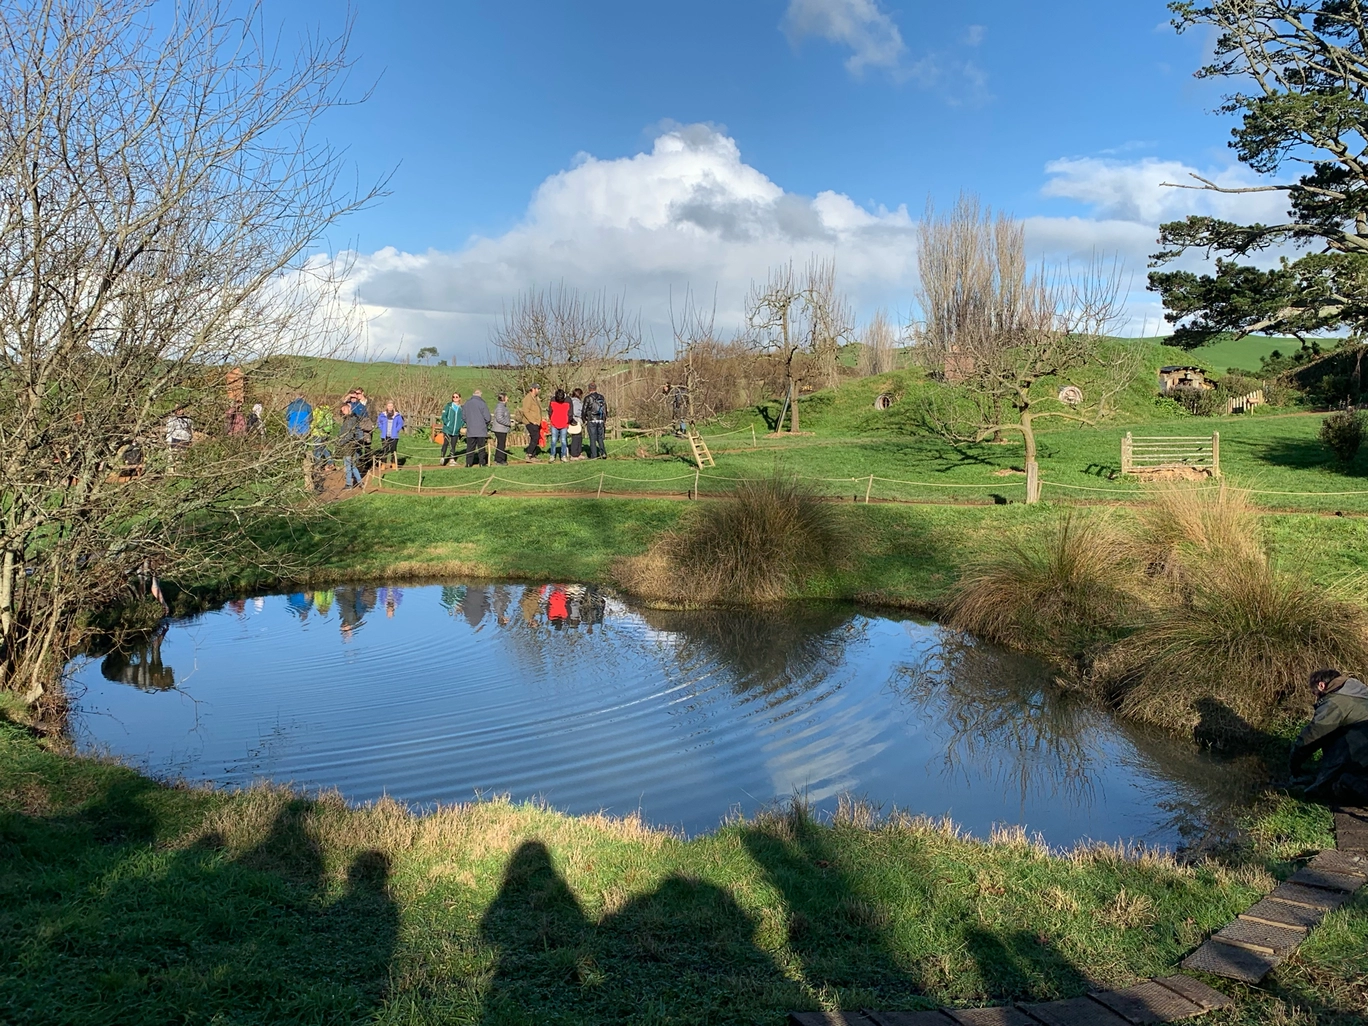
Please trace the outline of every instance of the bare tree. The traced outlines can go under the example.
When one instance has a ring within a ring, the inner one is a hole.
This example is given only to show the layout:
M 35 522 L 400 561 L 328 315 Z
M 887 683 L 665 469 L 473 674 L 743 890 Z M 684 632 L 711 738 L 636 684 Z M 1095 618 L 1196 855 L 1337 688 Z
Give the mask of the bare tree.
M 747 325 L 751 339 L 762 350 L 777 355 L 783 370 L 785 400 L 775 430 L 782 430 L 784 415 L 788 413 L 790 433 L 799 431 L 801 419 L 798 404 L 798 386 L 804 370 L 800 354 L 814 358 L 830 384 L 834 384 L 840 347 L 851 338 L 853 326 L 848 304 L 836 288 L 835 260 L 814 258 L 809 261 L 800 279 L 790 262 L 771 269 L 764 287 L 753 283 L 747 302 Z
M 874 314 L 865 330 L 857 366 L 858 372 L 862 377 L 888 373 L 896 368 L 896 333 L 884 309 L 878 309 Z
M 579 379 L 590 380 L 603 376 L 641 347 L 642 337 L 639 314 L 628 311 L 624 297 L 609 297 L 606 292 L 586 296 L 562 282 L 553 289 L 531 289 L 518 295 L 510 306 L 504 308 L 502 322 L 492 333 L 491 342 L 506 364 L 514 366 L 516 379 L 509 385 L 523 391 L 533 383 L 552 388 L 571 388 Z
M 1028 503 L 1038 500 L 1039 489 L 1035 422 L 1048 417 L 1094 423 L 1109 412 L 1109 404 L 1129 382 L 1137 369 L 1137 356 L 1127 347 L 1107 347 L 1107 334 L 1123 312 L 1122 275 L 1118 262 L 1095 257 L 1080 272 L 1071 269 L 1027 271 L 1022 223 L 982 209 L 974 198 L 962 196 L 948 216 L 939 216 L 929 207 L 920 229 L 918 297 L 924 316 L 916 334 L 922 359 L 955 388 L 930 395 L 923 404 L 924 420 L 934 429 L 955 440 L 982 441 L 1005 432 L 1018 432 L 1024 440 Z M 1061 386 L 1080 385 L 1086 401 L 1067 403 Z M 1049 378 L 1062 389 L 1045 391 L 1036 386 Z
M 255 561 L 252 526 L 295 508 L 303 444 L 280 437 L 219 437 L 227 401 L 251 395 L 264 356 L 285 352 L 319 352 L 338 330 L 338 264 L 313 253 L 329 226 L 379 193 L 339 191 L 340 156 L 313 138 L 316 120 L 342 100 L 348 28 L 337 38 L 311 38 L 297 54 L 277 54 L 255 7 L 208 2 L 168 6 L 149 0 L 13 0 L 0 11 L 0 103 L 0 195 L 0 461 L 0 686 L 39 702 L 79 635 L 78 612 L 108 604 L 139 578 L 208 576 Z M 165 421 L 175 408 L 195 422 L 195 442 L 172 462 Z M 171 20 L 155 31 L 153 15 Z

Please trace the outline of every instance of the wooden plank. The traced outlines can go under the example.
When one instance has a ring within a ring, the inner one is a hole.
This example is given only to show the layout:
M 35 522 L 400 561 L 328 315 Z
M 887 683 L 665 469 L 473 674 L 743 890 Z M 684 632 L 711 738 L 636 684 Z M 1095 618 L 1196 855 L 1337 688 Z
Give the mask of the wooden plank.
M 1352 851 L 1340 851 L 1332 849 L 1320 852 L 1308 863 L 1308 867 L 1324 871 L 1358 876 L 1368 879 L 1368 854 Z
M 1288 878 L 1288 883 L 1297 884 L 1329 890 L 1351 893 L 1363 885 L 1365 879 L 1356 875 L 1336 873 L 1313 868 L 1309 866 L 1300 870 Z
M 1299 884 L 1285 882 L 1281 884 L 1270 893 L 1268 897 L 1283 901 L 1329 911 L 1336 909 L 1346 901 L 1349 895 L 1340 892 L 1304 886 Z
M 1021 1005 L 1023 1011 L 1047 1026 L 1130 1026 L 1128 1021 L 1102 1004 L 1088 996 L 1042 1003 Z
M 1210 939 L 1181 962 L 1183 969 L 1203 972 L 1251 984 L 1258 984 L 1268 972 L 1281 963 L 1282 957 L 1256 952 Z
M 938 1010 L 910 1012 L 903 1011 L 881 1012 L 862 1010 L 864 1016 L 877 1026 L 954 1026 L 955 1021 L 945 1011 Z
M 1147 980 L 1123 990 L 1094 992 L 1091 996 L 1136 1026 L 1173 1022 L 1202 1014 L 1205 1010 L 1201 1005 L 1152 980 Z
M 1034 1020 L 1016 1008 L 1008 1006 L 996 1006 L 987 1008 L 971 1009 L 945 1009 L 951 1018 L 962 1026 L 1039 1026 Z
M 871 1026 L 870 1021 L 861 1014 L 850 1012 L 820 1012 L 790 1012 L 788 1022 L 794 1026 Z
M 1243 919 L 1237 919 L 1213 935 L 1213 939 L 1270 955 L 1286 955 L 1295 949 L 1306 937 L 1306 932 L 1300 929 L 1266 924 Z
M 1178 974 L 1166 977 L 1156 978 L 1155 982 L 1199 1005 L 1205 1011 L 1227 1008 L 1236 1004 L 1232 998 L 1202 982 L 1186 975 Z
M 1290 903 L 1271 898 L 1264 898 L 1241 914 L 1239 918 L 1261 923 L 1306 931 L 1317 925 L 1326 913 L 1326 909 Z
M 1334 809 L 1334 816 L 1337 844 L 1340 850 L 1349 850 L 1368 851 L 1368 809 L 1348 807 L 1342 807 Z

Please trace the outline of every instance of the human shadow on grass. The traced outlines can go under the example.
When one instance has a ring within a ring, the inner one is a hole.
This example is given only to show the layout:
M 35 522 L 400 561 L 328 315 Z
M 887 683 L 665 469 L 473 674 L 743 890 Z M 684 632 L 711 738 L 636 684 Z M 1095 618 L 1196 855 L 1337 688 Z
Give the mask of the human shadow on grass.
M 554 865 L 550 851 L 541 841 L 532 840 L 522 843 L 507 864 L 500 891 L 481 919 L 480 937 L 496 951 L 496 967 L 484 998 L 482 1022 L 492 1024 L 562 1021 L 605 1022 L 754 1022 L 757 1005 L 770 1006 L 774 1024 L 781 1022 L 786 1008 L 802 997 L 798 988 L 780 974 L 772 959 L 755 944 L 756 925 L 725 889 L 689 878 L 670 876 L 652 892 L 633 899 L 594 922 Z
M 1048 938 L 1028 929 L 987 930 L 966 898 L 956 896 L 967 886 L 976 886 L 973 866 L 963 866 L 963 880 L 944 877 L 944 869 L 910 851 L 897 864 L 899 905 L 923 909 L 931 927 L 944 934 L 944 950 L 913 955 L 898 938 L 912 924 L 906 911 L 902 923 L 877 891 L 874 874 L 857 873 L 834 841 L 833 831 L 814 822 L 800 803 L 784 813 L 767 816 L 743 830 L 743 844 L 781 895 L 789 912 L 790 945 L 801 963 L 807 989 L 836 999 L 843 1010 L 919 1011 L 940 1005 L 934 994 L 958 991 L 969 996 L 959 1004 L 999 1004 L 1007 1000 L 1039 1000 L 1085 993 L 1090 981 Z M 959 915 L 933 907 L 948 900 L 965 905 Z M 955 965 L 956 956 L 968 955 L 974 966 Z M 802 1008 L 816 1008 L 811 999 Z
M 27 1023 L 267 1022 L 352 1022 L 367 1016 L 385 1001 L 399 918 L 388 888 L 390 865 L 382 851 L 356 852 L 339 880 L 328 871 L 323 849 L 310 827 L 310 802 L 299 798 L 281 807 L 265 837 L 246 852 L 233 856 L 215 834 L 168 853 L 164 845 L 177 842 L 181 829 L 164 787 L 122 772 L 95 798 L 76 810 L 55 815 L 0 814 L 0 850 L 15 848 L 14 868 L 2 891 L 7 914 L 0 917 L 0 1014 Z M 187 820 L 203 812 L 196 800 L 187 797 L 185 814 Z

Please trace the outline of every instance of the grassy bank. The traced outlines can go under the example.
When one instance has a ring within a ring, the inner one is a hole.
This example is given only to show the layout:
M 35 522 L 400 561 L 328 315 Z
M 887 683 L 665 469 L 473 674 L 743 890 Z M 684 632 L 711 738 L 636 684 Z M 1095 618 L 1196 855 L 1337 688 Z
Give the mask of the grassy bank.
M 786 1009 L 872 1006 L 893 1009 L 1063 996 L 1173 970 L 1184 953 L 1295 867 L 1288 856 L 1327 843 L 1328 815 L 1286 802 L 1261 820 L 1250 847 L 1223 861 L 1183 867 L 1168 859 L 1097 848 L 1052 854 L 1013 836 L 982 844 L 936 824 L 900 819 L 871 825 L 857 808 L 833 825 L 790 814 L 726 825 L 714 834 L 686 840 L 626 822 L 490 801 L 414 818 L 392 803 L 359 809 L 264 789 L 229 795 L 165 787 L 118 766 L 50 753 L 12 727 L 0 730 L 0 1020 L 29 1023 L 263 1022 L 496 1023 L 781 1023 Z M 1222 984 L 1243 999 L 1240 1010 L 1210 1023 L 1350 1023 L 1368 1000 L 1368 896 L 1327 920 L 1260 993 Z
M 520 496 L 431 496 L 379 494 L 360 496 L 328 506 L 321 516 L 260 539 L 267 552 L 290 552 L 308 568 L 300 583 L 452 575 L 610 583 L 614 559 L 643 553 L 660 533 L 676 526 L 690 503 L 670 500 L 531 498 Z M 807 597 L 868 600 L 920 609 L 938 606 L 968 560 L 1005 539 L 1024 538 L 1057 520 L 1061 511 L 1053 504 L 993 506 L 854 504 L 838 508 L 855 540 L 855 557 L 849 567 L 807 580 L 801 593 Z M 1368 569 L 1368 519 L 1288 513 L 1261 518 L 1278 562 L 1322 584 L 1334 584 Z M 233 580 L 203 583 L 226 589 L 269 585 L 275 582 L 246 570 Z M 1107 513 L 1123 521 L 1135 515 L 1124 507 Z

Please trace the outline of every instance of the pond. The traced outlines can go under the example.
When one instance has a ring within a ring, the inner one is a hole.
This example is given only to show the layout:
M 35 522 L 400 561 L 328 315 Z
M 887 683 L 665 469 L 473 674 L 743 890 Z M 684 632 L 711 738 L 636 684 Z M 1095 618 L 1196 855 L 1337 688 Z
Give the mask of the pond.
M 649 610 L 589 585 L 464 583 L 407 587 L 355 586 L 236 600 L 211 613 L 168 624 L 161 634 L 132 649 L 83 658 L 72 666 L 73 733 L 81 748 L 109 753 L 156 774 L 232 786 L 267 779 L 314 790 L 335 788 L 353 802 L 389 795 L 416 808 L 505 794 L 572 812 L 640 813 L 647 821 L 693 833 L 799 794 L 823 810 L 848 793 L 881 807 L 948 817 L 981 837 L 996 824 L 1022 825 L 1058 846 L 1089 839 L 1181 846 L 1227 828 L 1258 790 L 1263 768 L 1253 761 L 1218 761 L 1193 745 L 1128 726 L 1054 688 L 1041 666 L 923 622 L 882 617 L 839 605 L 796 605 L 779 612 Z

